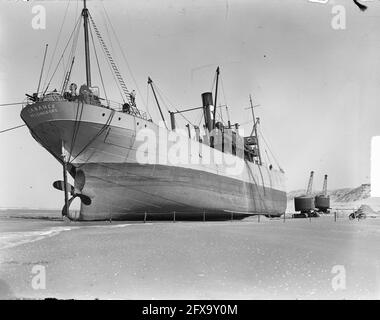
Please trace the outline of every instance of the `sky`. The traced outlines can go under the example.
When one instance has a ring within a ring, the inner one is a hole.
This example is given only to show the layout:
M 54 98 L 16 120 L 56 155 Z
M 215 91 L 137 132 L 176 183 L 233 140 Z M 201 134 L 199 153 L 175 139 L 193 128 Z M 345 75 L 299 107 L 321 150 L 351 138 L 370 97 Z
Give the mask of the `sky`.
M 88 7 L 115 59 L 128 87 L 137 91 L 137 103 L 158 121 L 159 115 L 151 94 L 147 89 L 147 76 L 151 77 L 164 97 L 168 108 L 184 109 L 201 105 L 201 93 L 211 90 L 216 67 L 221 67 L 221 86 L 219 100 L 228 105 L 232 123 L 250 121 L 249 94 L 253 96 L 254 104 L 260 105 L 255 111 L 261 120 L 260 128 L 274 155 L 286 173 L 288 191 L 305 188 L 311 170 L 315 171 L 314 190 L 322 189 L 324 173 L 329 175 L 329 189 L 353 187 L 370 182 L 371 137 L 380 135 L 380 89 L 380 1 L 365 2 L 369 9 L 362 13 L 351 0 L 336 0 L 323 4 L 305 0 L 204 0 L 108 1 L 88 0 Z M 42 84 L 47 83 L 55 67 L 80 12 L 81 2 L 55 1 L 0 1 L 0 104 L 24 101 L 26 93 L 33 93 L 37 88 L 45 44 L 49 44 Z M 62 178 L 62 169 L 58 162 L 35 141 L 25 127 L 0 134 L 0 207 L 21 207 L 62 208 L 62 193 L 52 188 L 52 182 Z M 0 107 L 0 130 L 21 124 L 20 105 Z M 81 32 L 72 78 L 79 85 L 85 82 L 83 63 L 83 36 Z M 36 29 L 32 26 L 33 6 L 42 5 L 46 10 L 46 29 Z M 101 62 L 109 99 L 119 101 L 120 97 L 105 63 Z M 332 22 L 336 16 L 336 5 L 345 8 L 345 29 L 334 29 Z M 59 88 L 64 72 L 61 64 L 50 88 Z M 111 27 L 106 21 L 105 11 L 109 15 L 125 56 L 120 53 Z M 93 84 L 101 86 L 94 55 L 92 57 Z M 200 113 L 189 113 L 185 115 L 193 122 L 200 122 Z M 105 62 L 101 49 L 97 47 L 98 57 Z M 54 58 L 53 53 L 59 33 L 59 40 Z M 250 131 L 251 123 L 244 125 L 245 130 Z

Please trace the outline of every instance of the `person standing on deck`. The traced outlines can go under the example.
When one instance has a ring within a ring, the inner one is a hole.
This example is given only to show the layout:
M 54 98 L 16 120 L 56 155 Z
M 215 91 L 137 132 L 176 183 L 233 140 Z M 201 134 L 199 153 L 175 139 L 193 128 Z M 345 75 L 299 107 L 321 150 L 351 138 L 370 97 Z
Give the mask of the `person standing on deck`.
M 130 93 L 131 104 L 134 106 L 135 104 L 135 100 L 136 94 L 135 90 L 131 90 L 133 91 Z

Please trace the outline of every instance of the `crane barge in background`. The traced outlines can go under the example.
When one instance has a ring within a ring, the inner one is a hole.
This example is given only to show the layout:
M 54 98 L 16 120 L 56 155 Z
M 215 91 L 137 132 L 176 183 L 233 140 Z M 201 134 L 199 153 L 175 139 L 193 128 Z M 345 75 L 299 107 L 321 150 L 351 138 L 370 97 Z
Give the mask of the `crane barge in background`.
M 315 199 L 313 195 L 312 194 L 312 189 L 313 183 L 314 171 L 311 171 L 310 176 L 308 183 L 307 189 L 305 194 L 294 198 L 294 201 L 295 211 L 301 213 L 297 213 L 293 214 L 293 218 L 317 217 L 318 215 L 315 210 Z
M 325 175 L 324 178 L 323 189 L 321 194 L 315 196 L 315 206 L 318 211 L 318 212 L 325 213 L 330 213 L 329 209 L 331 209 L 330 206 L 330 198 L 328 194 L 327 193 L 327 175 Z

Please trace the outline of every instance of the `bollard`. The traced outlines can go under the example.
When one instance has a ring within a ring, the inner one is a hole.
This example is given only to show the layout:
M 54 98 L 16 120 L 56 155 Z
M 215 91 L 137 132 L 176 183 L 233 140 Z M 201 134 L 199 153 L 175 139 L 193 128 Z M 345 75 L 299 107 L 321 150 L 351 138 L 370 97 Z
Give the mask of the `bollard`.
M 144 223 L 146 223 L 147 214 L 145 210 L 144 217 Z
M 336 223 L 337 219 L 337 213 L 335 210 L 334 215 L 334 220 Z
M 205 223 L 206 220 L 205 209 L 203 212 L 203 220 Z
M 175 210 L 174 212 L 173 219 L 173 224 L 175 222 L 176 214 Z

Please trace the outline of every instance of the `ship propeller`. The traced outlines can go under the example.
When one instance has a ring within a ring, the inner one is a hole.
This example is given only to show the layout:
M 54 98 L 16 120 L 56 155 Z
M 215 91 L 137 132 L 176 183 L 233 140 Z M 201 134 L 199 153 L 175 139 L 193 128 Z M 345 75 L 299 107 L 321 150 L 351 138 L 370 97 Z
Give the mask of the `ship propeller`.
M 87 195 L 82 193 L 82 191 L 84 187 L 84 180 L 82 179 L 75 179 L 73 187 L 70 183 L 66 183 L 66 190 L 70 193 L 72 197 L 69 199 L 67 205 L 66 202 L 62 210 L 62 215 L 64 216 L 68 216 L 68 209 L 70 206 L 73 200 L 77 197 L 79 197 L 84 205 L 90 205 L 92 201 L 90 197 Z M 58 190 L 65 191 L 65 185 L 64 181 L 60 180 L 58 180 L 53 183 L 53 187 Z
M 91 198 L 87 195 L 86 195 L 81 192 L 83 188 L 84 187 L 80 188 L 80 189 L 73 186 L 69 183 L 66 183 L 68 192 L 72 195 L 72 197 L 69 201 L 74 198 L 77 197 L 79 197 L 85 205 L 90 205 L 91 203 Z M 62 180 L 58 180 L 53 183 L 53 187 L 58 190 L 64 191 L 64 183 Z

